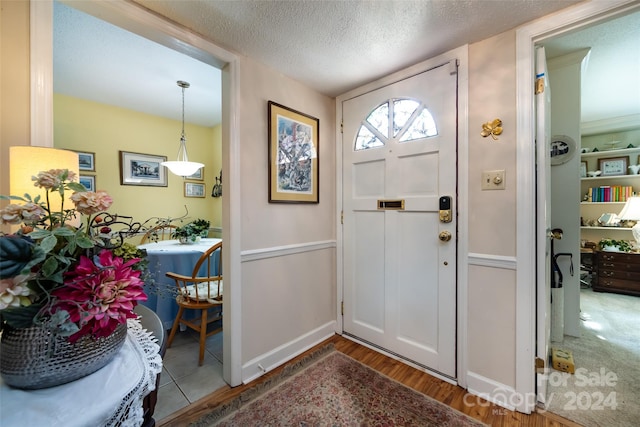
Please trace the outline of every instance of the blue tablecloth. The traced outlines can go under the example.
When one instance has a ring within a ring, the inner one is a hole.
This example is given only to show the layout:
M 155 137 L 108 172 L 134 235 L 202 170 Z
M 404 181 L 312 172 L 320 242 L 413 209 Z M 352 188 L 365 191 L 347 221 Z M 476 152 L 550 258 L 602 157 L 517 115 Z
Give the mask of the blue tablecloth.
M 148 296 L 148 300 L 141 303 L 153 310 L 160 318 L 165 328 L 170 329 L 179 309 L 175 300 L 177 289 L 174 281 L 165 276 L 167 271 L 190 276 L 197 261 L 204 252 L 212 246 L 221 241 L 222 239 L 206 238 L 194 244 L 181 244 L 176 240 L 168 240 L 144 244 L 137 247 L 147 251 L 148 265 L 153 282 L 145 284 L 145 291 Z M 213 274 L 218 274 L 219 268 L 219 253 L 213 257 Z M 201 271 L 199 275 L 206 276 L 206 271 Z

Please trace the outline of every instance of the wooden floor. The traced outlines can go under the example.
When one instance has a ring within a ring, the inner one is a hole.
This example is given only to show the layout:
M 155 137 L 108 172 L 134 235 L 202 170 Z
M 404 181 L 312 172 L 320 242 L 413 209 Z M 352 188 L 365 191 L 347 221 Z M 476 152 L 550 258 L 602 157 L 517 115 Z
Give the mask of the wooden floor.
M 299 359 L 330 342 L 334 343 L 336 349 L 385 375 L 491 426 L 580 427 L 580 425 L 550 413 L 537 413 L 526 415 L 505 409 L 469 394 L 462 388 L 440 380 L 430 375 L 338 335 L 331 338 L 289 362 L 294 363 Z M 227 386 L 191 405 L 158 422 L 158 426 L 184 426 L 196 420 L 217 406 L 236 397 L 245 390 L 277 374 L 283 369 L 280 367 L 266 374 L 252 383 L 232 388 Z

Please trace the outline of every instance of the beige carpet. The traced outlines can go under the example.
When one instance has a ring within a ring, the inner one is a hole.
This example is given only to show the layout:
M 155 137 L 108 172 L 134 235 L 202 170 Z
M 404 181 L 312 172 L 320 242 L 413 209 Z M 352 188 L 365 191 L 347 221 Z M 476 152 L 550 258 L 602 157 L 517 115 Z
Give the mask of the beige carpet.
M 640 426 L 640 297 L 594 292 L 590 289 L 582 289 L 581 294 L 581 323 L 582 337 L 578 338 L 565 336 L 563 343 L 552 343 L 552 346 L 573 351 L 577 374 L 573 375 L 552 371 L 549 377 L 548 411 L 557 414 L 588 427 L 635 427 Z

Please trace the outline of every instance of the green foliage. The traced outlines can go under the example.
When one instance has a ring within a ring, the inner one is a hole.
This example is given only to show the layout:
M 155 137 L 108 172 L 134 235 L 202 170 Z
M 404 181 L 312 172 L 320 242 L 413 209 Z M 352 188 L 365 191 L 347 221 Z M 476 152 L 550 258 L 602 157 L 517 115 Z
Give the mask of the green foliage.
M 631 246 L 629 242 L 624 240 L 605 239 L 601 239 L 599 243 L 600 249 L 602 249 L 607 246 L 617 247 L 620 251 L 624 252 L 628 252 L 631 250 Z
M 209 229 L 210 223 L 209 221 L 202 219 L 197 219 L 181 227 L 177 227 L 173 233 L 172 232 L 172 237 L 177 238 L 185 238 L 189 239 L 193 241 L 198 237 L 206 237 Z

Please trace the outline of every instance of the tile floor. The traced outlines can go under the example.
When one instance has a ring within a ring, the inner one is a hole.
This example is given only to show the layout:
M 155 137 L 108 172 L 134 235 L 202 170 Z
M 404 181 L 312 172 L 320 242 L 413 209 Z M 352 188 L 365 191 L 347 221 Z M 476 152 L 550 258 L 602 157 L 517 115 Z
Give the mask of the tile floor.
M 158 399 L 154 413 L 154 417 L 157 422 L 184 407 L 196 401 L 218 389 L 226 385 L 222 377 L 222 362 L 223 358 L 222 347 L 223 336 L 222 332 L 213 335 L 207 339 L 204 362 L 202 366 L 198 366 L 198 356 L 199 352 L 198 335 L 194 330 L 178 331 L 171 347 L 166 349 L 158 394 Z

